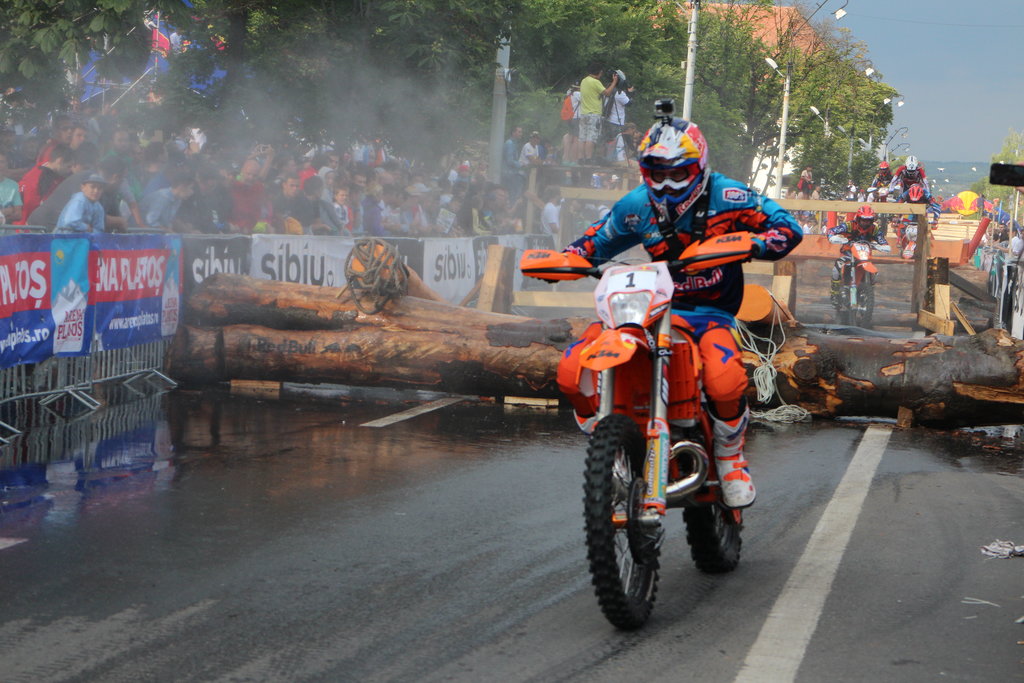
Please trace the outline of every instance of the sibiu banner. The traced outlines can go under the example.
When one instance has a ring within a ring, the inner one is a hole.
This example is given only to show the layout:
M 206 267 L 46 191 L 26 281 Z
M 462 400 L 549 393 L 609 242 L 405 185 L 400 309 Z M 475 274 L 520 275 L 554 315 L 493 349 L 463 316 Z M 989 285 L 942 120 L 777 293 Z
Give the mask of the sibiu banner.
M 183 267 L 183 290 L 186 297 L 207 278 L 219 273 L 239 274 L 246 275 L 250 274 L 251 247 L 249 237 L 242 235 L 184 235 L 182 239 Z
M 88 355 L 92 320 L 87 303 L 89 284 L 87 276 L 89 242 L 87 238 L 75 237 L 57 238 L 47 235 L 14 235 L 0 239 L 0 369 L 26 363 L 40 362 L 54 355 Z
M 150 235 L 121 236 L 117 235 L 93 235 L 89 269 L 92 286 L 89 301 L 95 308 L 95 338 L 98 350 L 125 348 L 159 340 L 163 337 L 173 335 L 177 327 L 180 303 L 181 261 L 181 242 L 178 236 Z

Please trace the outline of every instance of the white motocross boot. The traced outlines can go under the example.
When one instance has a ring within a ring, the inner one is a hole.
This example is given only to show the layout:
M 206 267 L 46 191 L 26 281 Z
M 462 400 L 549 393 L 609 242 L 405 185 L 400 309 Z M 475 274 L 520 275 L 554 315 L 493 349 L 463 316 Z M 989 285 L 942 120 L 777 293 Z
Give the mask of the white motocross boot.
M 714 453 L 724 504 L 729 507 L 738 508 L 750 506 L 755 501 L 756 491 L 747 468 L 748 464 L 743 455 L 744 436 L 749 420 L 749 410 L 745 404 L 742 414 L 738 417 L 731 420 L 721 420 L 711 413 L 715 449 Z

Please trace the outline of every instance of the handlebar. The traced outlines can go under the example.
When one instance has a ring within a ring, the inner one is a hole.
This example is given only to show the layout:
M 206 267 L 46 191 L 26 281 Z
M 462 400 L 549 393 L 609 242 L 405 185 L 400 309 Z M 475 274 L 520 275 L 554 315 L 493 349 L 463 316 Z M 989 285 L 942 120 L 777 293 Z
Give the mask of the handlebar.
M 689 245 L 678 259 L 667 262 L 667 267 L 671 270 L 700 271 L 735 262 L 746 261 L 760 253 L 761 248 L 749 232 L 736 232 L 717 236 Z M 577 279 L 588 276 L 600 278 L 603 270 L 578 254 L 558 252 L 551 250 L 526 250 L 520 260 L 520 270 L 524 275 L 550 281 Z

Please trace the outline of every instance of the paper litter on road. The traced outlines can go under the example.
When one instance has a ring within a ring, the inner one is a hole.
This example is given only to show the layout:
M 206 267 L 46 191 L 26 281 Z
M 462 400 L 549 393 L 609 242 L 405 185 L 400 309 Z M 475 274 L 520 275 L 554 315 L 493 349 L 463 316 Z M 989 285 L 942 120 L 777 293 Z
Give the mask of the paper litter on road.
M 982 553 L 990 557 L 1002 559 L 1008 559 L 1011 557 L 1024 557 L 1024 545 L 1016 545 L 1011 541 L 997 540 L 981 548 Z

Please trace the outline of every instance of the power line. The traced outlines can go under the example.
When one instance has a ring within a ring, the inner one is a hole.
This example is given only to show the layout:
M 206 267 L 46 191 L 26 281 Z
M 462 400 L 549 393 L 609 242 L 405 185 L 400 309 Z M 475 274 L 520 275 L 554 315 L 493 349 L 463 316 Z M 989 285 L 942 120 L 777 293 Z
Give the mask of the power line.
M 881 17 L 865 15 L 858 13 L 855 14 L 851 12 L 850 15 L 856 18 L 861 18 L 901 23 L 922 24 L 966 28 L 998 28 L 1017 29 L 1024 28 L 1024 25 L 994 24 L 973 24 L 951 23 L 907 19 L 900 19 L 889 17 Z

